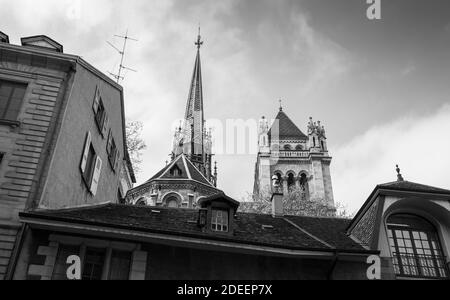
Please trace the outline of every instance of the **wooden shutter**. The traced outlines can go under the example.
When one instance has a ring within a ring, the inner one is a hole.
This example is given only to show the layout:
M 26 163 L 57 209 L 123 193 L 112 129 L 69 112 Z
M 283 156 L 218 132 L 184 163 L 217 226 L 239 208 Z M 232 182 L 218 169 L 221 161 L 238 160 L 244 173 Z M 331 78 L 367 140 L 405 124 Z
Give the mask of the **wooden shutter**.
M 95 113 L 97 113 L 99 105 L 100 99 L 100 92 L 97 86 L 95 93 L 93 104 L 93 109 Z
M 88 132 L 86 138 L 83 152 L 81 161 L 80 168 L 83 174 L 85 173 L 87 160 L 88 159 L 89 151 L 91 143 L 91 136 L 90 132 Z
M 114 170 L 116 171 L 118 170 L 118 166 L 120 161 L 119 157 L 120 159 L 120 153 L 118 149 L 115 150 L 114 163 Z
M 112 130 L 110 129 L 107 142 L 106 151 L 107 149 L 107 154 L 110 155 L 112 139 Z
M 106 135 L 107 131 L 108 123 L 109 121 L 108 116 L 106 112 L 106 109 L 104 112 L 103 124 L 102 131 L 103 138 Z
M 90 191 L 91 189 L 91 193 L 95 196 L 97 191 L 98 186 L 101 172 L 102 165 L 102 161 L 100 157 L 98 156 L 97 155 L 96 160 L 95 167 L 93 176 Z

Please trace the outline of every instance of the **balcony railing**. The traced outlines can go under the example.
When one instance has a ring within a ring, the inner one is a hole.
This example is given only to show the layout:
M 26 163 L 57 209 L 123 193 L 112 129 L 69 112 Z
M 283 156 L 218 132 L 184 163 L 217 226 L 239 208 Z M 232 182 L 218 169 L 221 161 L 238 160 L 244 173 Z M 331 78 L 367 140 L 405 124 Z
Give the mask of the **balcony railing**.
M 444 279 L 449 279 L 449 273 L 445 258 L 441 256 L 425 255 L 403 254 L 394 254 L 393 259 L 394 271 L 398 276 L 413 277 L 417 278 Z
M 272 154 L 274 157 L 287 158 L 300 158 L 304 157 L 305 158 L 309 157 L 310 153 L 309 151 L 273 151 Z

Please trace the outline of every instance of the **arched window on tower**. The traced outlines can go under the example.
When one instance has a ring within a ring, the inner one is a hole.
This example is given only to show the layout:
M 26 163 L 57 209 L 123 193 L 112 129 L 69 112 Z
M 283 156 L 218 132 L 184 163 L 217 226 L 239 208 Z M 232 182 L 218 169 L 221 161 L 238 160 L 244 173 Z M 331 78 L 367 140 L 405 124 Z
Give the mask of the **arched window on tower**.
M 296 151 L 302 151 L 303 150 L 303 146 L 301 145 L 297 145 L 296 147 Z
M 309 201 L 309 187 L 307 175 L 304 173 L 302 173 L 300 177 L 300 186 L 301 200 L 307 201 L 308 199 Z
M 292 191 L 295 187 L 295 179 L 294 174 L 290 173 L 288 176 L 287 182 L 289 191 Z
M 281 188 L 283 185 L 283 180 L 282 176 L 280 172 L 276 172 L 275 174 L 277 177 Z
M 285 145 L 284 148 L 285 151 L 291 151 L 292 149 L 290 145 Z
M 426 220 L 418 216 L 407 214 L 397 214 L 389 217 L 387 221 L 389 245 L 390 245 L 394 268 L 396 275 L 406 277 L 443 279 L 448 278 L 449 274 L 437 232 L 434 226 Z

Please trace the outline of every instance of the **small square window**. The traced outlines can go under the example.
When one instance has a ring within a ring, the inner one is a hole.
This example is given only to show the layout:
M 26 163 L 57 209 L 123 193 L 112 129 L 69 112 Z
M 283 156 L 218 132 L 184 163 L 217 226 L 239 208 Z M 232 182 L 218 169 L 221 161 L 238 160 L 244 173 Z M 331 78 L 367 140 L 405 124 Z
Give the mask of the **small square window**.
M 6 81 L 0 80 L 0 120 L 3 120 L 13 122 L 17 121 L 17 118 L 21 109 L 23 100 L 25 96 L 25 93 L 27 88 L 27 84 Z
M 229 223 L 228 218 L 228 211 L 222 210 L 213 209 L 212 211 L 211 228 L 213 231 L 220 232 L 228 232 Z

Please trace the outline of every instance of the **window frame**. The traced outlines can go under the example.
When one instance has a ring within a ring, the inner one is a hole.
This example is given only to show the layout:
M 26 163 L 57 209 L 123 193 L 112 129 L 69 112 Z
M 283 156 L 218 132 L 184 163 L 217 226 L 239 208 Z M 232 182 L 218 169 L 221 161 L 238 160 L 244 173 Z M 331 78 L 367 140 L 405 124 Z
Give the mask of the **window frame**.
M 406 214 L 395 214 L 388 217 L 386 223 L 388 244 L 390 249 L 395 275 L 399 277 L 442 280 L 448 280 L 450 275 L 446 262 L 446 258 L 443 252 L 442 244 L 437 229 L 426 219 L 420 216 L 404 213 Z M 406 224 L 394 224 L 389 222 L 389 219 L 397 216 L 405 216 L 414 218 L 430 225 L 430 228 L 420 228 L 420 226 L 413 226 Z M 423 252 L 427 250 L 432 254 L 419 254 L 419 250 Z M 404 241 L 408 241 L 411 246 L 406 245 Z M 420 241 L 421 246 L 419 249 L 417 241 Z M 424 246 L 424 241 L 427 243 L 428 249 Z M 404 232 L 408 233 L 405 239 Z M 431 275 L 433 271 L 437 276 Z M 417 234 L 420 239 L 415 239 Z M 399 245 L 400 240 L 404 245 Z M 397 236 L 400 231 L 401 237 Z M 424 239 L 422 233 L 427 237 Z M 441 270 L 445 274 L 442 276 Z M 405 249 L 402 252 L 401 248 Z M 413 251 L 410 254 L 409 250 Z M 425 274 L 428 271 L 429 275 Z M 430 267 L 430 261 L 432 264 Z
M 98 155 L 92 142 L 92 135 L 88 131 L 85 141 L 82 154 L 80 166 L 81 176 L 85 184 L 91 195 L 95 196 L 97 192 L 99 181 L 100 181 L 103 162 L 99 155 Z M 90 156 L 92 150 L 94 155 Z M 88 160 L 91 156 L 92 160 Z M 91 164 L 87 165 L 89 161 Z
M 218 233 L 229 233 L 230 231 L 230 219 L 229 221 L 230 215 L 229 210 L 225 209 L 217 208 L 211 208 L 211 227 L 210 225 L 211 231 Z M 218 216 L 220 212 L 222 223 L 218 223 Z M 216 217 L 215 216 L 215 212 L 216 214 L 217 212 Z M 226 226 L 226 230 L 224 229 Z M 220 230 L 219 228 L 220 225 Z
M 95 91 L 93 103 L 92 107 L 94 112 L 94 116 L 95 122 L 99 131 L 103 138 L 105 138 L 108 122 L 108 116 L 105 105 L 104 104 L 103 98 L 101 95 L 99 87 L 97 86 Z M 99 110 L 101 106 L 103 112 L 99 117 Z
M 13 87 L 7 100 L 4 112 L 0 113 L 0 124 L 7 125 L 12 127 L 16 127 L 20 126 L 20 122 L 18 120 L 25 98 L 29 85 L 29 83 L 27 82 L 4 79 L 0 78 L 0 88 L 1 90 L 2 84 L 9 84 Z M 17 107 L 18 107 L 17 113 L 13 119 L 6 118 L 6 116 L 11 105 L 13 98 L 14 91 L 19 87 L 23 88 L 23 95 Z
M 106 151 L 108 156 L 108 160 L 111 168 L 112 168 L 113 172 L 116 172 L 120 154 L 116 143 L 112 133 L 112 129 L 110 129 L 106 146 Z M 111 146 L 114 145 L 112 149 Z

